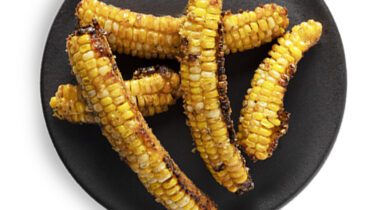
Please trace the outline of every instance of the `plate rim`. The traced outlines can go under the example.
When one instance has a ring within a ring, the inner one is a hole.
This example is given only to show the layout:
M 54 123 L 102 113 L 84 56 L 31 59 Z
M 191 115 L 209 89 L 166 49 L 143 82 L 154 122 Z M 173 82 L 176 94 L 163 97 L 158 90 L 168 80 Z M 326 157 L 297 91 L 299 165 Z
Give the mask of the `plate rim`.
M 299 187 L 292 193 L 287 197 L 274 206 L 274 209 L 280 209 L 284 207 L 288 204 L 302 192 L 311 182 L 323 167 L 331 152 L 334 147 L 337 140 L 342 123 L 344 118 L 347 99 L 347 77 L 347 69 L 345 53 L 343 42 L 340 33 L 338 26 L 329 8 L 324 0 L 318 0 L 322 5 L 328 12 L 328 18 L 331 22 L 332 26 L 337 29 L 337 41 L 339 41 L 339 45 L 342 47 L 341 52 L 342 63 L 341 64 L 342 71 L 341 75 L 342 79 L 342 97 L 341 106 L 339 110 L 341 110 L 339 118 L 337 121 L 337 127 L 334 132 L 334 136 L 331 140 L 327 150 L 321 155 L 322 159 L 318 162 L 317 166 Z M 46 60 L 46 51 L 48 47 L 48 43 L 51 37 L 54 24 L 58 18 L 59 13 L 62 9 L 70 0 L 64 0 L 59 9 L 53 20 L 52 24 L 50 27 L 47 39 L 45 43 L 43 55 L 41 63 L 40 76 L 40 99 L 44 120 L 52 143 L 61 161 L 71 176 L 80 187 L 88 194 L 90 198 L 94 199 L 98 204 L 107 209 L 108 209 L 112 206 L 110 203 L 98 196 L 93 192 L 84 184 L 80 181 L 78 176 L 74 173 L 72 168 L 68 164 L 68 160 L 64 157 L 63 152 L 60 147 L 57 147 L 56 140 L 53 136 L 53 132 L 47 120 L 50 113 L 46 112 L 50 108 L 45 104 L 43 100 L 45 98 L 43 78 L 44 65 L 47 61 Z

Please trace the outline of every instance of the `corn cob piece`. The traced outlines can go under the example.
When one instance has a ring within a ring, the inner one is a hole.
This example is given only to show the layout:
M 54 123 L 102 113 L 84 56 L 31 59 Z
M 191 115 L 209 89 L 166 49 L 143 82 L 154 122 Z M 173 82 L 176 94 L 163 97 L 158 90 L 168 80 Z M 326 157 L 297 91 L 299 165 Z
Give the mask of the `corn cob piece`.
M 230 117 L 231 112 L 230 105 L 227 95 L 227 84 L 224 66 L 223 39 L 223 29 L 220 23 L 221 19 L 222 0 L 190 0 L 188 7 L 186 20 L 180 30 L 182 41 L 181 52 L 184 52 L 179 58 L 181 65 L 181 86 L 184 96 L 184 104 L 185 112 L 188 118 L 187 123 L 191 127 L 192 134 L 196 147 L 209 170 L 218 183 L 226 187 L 229 191 L 234 192 L 239 194 L 252 189 L 253 185 L 248 170 L 245 165 L 245 161 L 238 150 L 231 141 L 235 140 L 235 132 L 233 128 L 233 123 Z
M 256 71 L 249 90 L 246 96 L 241 113 L 238 135 L 238 142 L 249 156 L 254 160 L 264 160 L 270 157 L 277 146 L 279 138 L 287 132 L 289 115 L 284 109 L 283 99 L 289 80 L 293 77 L 296 72 L 296 66 L 305 52 L 318 42 L 322 33 L 322 25 L 314 20 L 310 20 L 294 27 L 291 32 L 286 33 L 283 37 L 278 39 L 278 44 L 274 45 L 269 53 L 270 57 L 266 58 L 260 65 Z
M 180 84 L 179 75 L 166 67 L 159 66 L 153 67 L 139 69 L 134 73 L 133 80 L 124 82 L 131 97 L 131 99 L 138 107 L 143 116 L 152 116 L 167 111 L 170 105 L 174 105 L 180 96 L 179 86 Z M 86 104 L 81 95 L 80 89 L 76 86 L 68 84 L 66 85 L 60 85 L 54 97 L 51 98 L 50 105 L 53 110 L 53 116 L 54 116 L 62 120 L 66 120 L 73 123 L 86 124 L 92 124 L 97 122 L 93 112 Z
M 155 136 L 138 110 L 136 105 L 131 101 L 130 96 L 115 62 L 103 31 L 99 29 L 99 25 L 95 24 L 95 28 L 91 27 L 80 28 L 68 38 L 67 45 L 67 50 L 74 73 L 81 88 L 83 97 L 86 99 L 88 105 L 93 109 L 95 114 L 100 120 L 103 135 L 107 137 L 112 146 L 138 176 L 140 180 L 149 192 L 156 197 L 156 201 L 160 203 L 169 209 L 216 209 L 216 205 L 192 183 L 174 162 Z
M 160 17 L 139 13 L 133 12 L 127 9 L 122 9 L 109 5 L 97 0 L 83 0 L 78 4 L 76 15 L 80 21 L 81 26 L 92 24 L 92 19 L 96 19 L 109 35 L 108 39 L 112 49 L 117 52 L 145 58 L 173 58 L 179 54 L 180 44 L 179 28 L 185 20 L 185 17 L 176 18 L 169 16 L 164 16 Z M 286 8 L 274 4 L 266 4 L 256 8 L 255 11 L 247 11 L 236 14 L 226 13 L 223 19 L 226 41 L 225 53 L 242 51 L 258 47 L 263 44 L 269 42 L 283 34 L 289 23 Z
M 81 124 L 92 124 L 96 123 L 96 118 L 91 108 L 87 106 L 85 100 L 81 96 L 80 88 L 76 86 L 69 84 L 60 85 L 54 97 L 52 97 L 50 101 L 50 105 L 53 110 L 53 116 L 59 119 L 68 121 L 72 123 Z M 178 97 L 171 94 L 155 93 L 157 94 L 132 96 L 131 97 L 132 102 L 136 104 L 143 116 L 148 117 L 168 111 L 170 105 L 174 105 Z

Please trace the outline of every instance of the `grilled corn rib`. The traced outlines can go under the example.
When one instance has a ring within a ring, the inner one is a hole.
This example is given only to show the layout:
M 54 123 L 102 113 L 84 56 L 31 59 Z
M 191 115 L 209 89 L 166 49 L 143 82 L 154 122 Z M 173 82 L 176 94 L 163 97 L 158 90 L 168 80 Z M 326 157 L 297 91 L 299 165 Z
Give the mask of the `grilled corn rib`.
M 179 29 L 186 17 L 177 18 L 169 16 L 164 16 L 160 17 L 139 13 L 133 12 L 127 9 L 122 9 L 109 5 L 97 0 L 82 0 L 78 5 L 76 14 L 82 26 L 92 24 L 92 19 L 96 18 L 105 31 L 109 33 L 108 40 L 113 50 L 118 52 L 146 58 L 173 58 L 179 54 L 180 42 Z M 255 11 L 247 11 L 236 14 L 226 13 L 223 20 L 225 30 L 225 53 L 247 50 L 257 47 L 265 43 L 269 42 L 283 34 L 289 23 L 286 8 L 274 4 L 266 4 L 256 8 Z
M 179 75 L 166 67 L 156 66 L 158 67 L 152 67 L 140 69 L 134 72 L 133 80 L 124 82 L 131 97 L 132 100 L 138 107 L 143 116 L 152 116 L 167 111 L 170 105 L 174 105 L 176 101 L 180 96 L 179 86 L 180 84 Z M 80 89 L 76 86 L 67 84 L 65 85 L 60 85 L 54 97 L 51 98 L 50 105 L 53 110 L 53 116 L 54 116 L 62 120 L 66 120 L 73 123 L 85 124 L 86 123 L 96 123 L 96 119 L 92 110 L 87 105 L 81 95 Z
M 152 116 L 156 114 L 164 112 L 168 110 L 169 105 L 174 105 L 176 101 L 180 96 L 179 85 L 180 87 L 180 80 L 179 75 L 168 69 L 164 67 L 157 66 L 156 68 L 152 68 L 140 69 L 134 73 L 133 80 L 125 83 L 127 89 L 133 97 L 131 97 L 133 102 L 138 105 L 140 112 L 145 116 Z
M 83 124 L 92 124 L 96 123 L 96 119 L 93 112 L 90 107 L 87 106 L 85 100 L 81 96 L 80 89 L 76 86 L 69 84 L 64 85 L 60 85 L 54 97 L 52 97 L 50 101 L 50 105 L 53 110 L 53 116 L 59 118 L 57 119 L 66 120 L 72 123 Z M 140 112 L 146 117 L 152 116 L 158 114 L 168 111 L 169 106 L 175 104 L 177 97 L 170 94 L 156 93 L 158 94 L 134 96 L 131 96 L 131 100 L 138 106 Z
M 270 42 L 284 34 L 286 29 L 289 24 L 289 20 L 287 16 L 287 9 L 275 4 L 263 4 L 265 5 L 257 7 L 254 11 L 245 11 L 235 15 L 230 12 L 226 12 L 224 15 L 223 20 L 225 31 L 225 41 L 227 48 L 227 53 L 234 53 L 238 51 L 240 52 L 258 47 L 266 43 Z
M 155 136 L 138 110 L 136 105 L 132 102 L 129 95 L 103 32 L 95 22 L 95 27 L 86 27 L 78 29 L 75 33 L 69 36 L 67 43 L 67 50 L 74 73 L 81 88 L 83 97 L 86 99 L 88 105 L 93 109 L 95 114 L 100 120 L 103 135 L 107 137 L 113 148 L 138 176 L 140 180 L 149 192 L 156 197 L 156 200 L 169 209 L 216 209 L 216 205 L 192 183 L 174 162 Z
M 322 33 L 322 25 L 314 20 L 310 20 L 294 27 L 291 32 L 286 33 L 283 37 L 278 39 L 278 44 L 274 45 L 269 53 L 270 57 L 266 58 L 260 65 L 256 71 L 249 90 L 243 103 L 243 108 L 241 112 L 240 123 L 238 133 L 238 142 L 249 156 L 254 160 L 264 160 L 271 156 L 277 146 L 279 138 L 287 132 L 289 115 L 284 109 L 283 99 L 289 80 L 293 77 L 296 72 L 296 66 L 305 52 L 318 42 Z
M 222 0 L 190 0 L 187 10 L 187 17 L 180 31 L 182 45 L 181 48 L 182 55 L 178 58 L 181 63 L 181 86 L 184 96 L 184 106 L 187 117 L 187 124 L 190 126 L 196 147 L 209 170 L 218 183 L 222 185 L 232 192 L 241 193 L 250 190 L 253 186 L 248 170 L 245 166 L 245 161 L 240 152 L 230 140 L 235 141 L 235 134 L 232 121 L 230 117 L 230 104 L 227 95 L 227 84 L 224 66 L 223 39 L 223 34 L 222 23 L 220 25 L 222 4 Z

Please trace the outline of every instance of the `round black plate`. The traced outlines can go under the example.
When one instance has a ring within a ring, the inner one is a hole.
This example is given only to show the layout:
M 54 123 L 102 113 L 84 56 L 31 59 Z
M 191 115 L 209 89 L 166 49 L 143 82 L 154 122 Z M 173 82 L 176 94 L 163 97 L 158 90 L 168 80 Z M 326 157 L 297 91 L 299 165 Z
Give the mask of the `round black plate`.
M 324 33 L 318 45 L 311 49 L 300 63 L 295 77 L 290 83 L 289 90 L 286 96 L 286 109 L 292 113 L 289 133 L 280 140 L 280 144 L 272 159 L 254 165 L 248 161 L 255 184 L 255 190 L 242 196 L 237 196 L 228 192 L 216 183 L 207 171 L 198 154 L 192 154 L 192 139 L 188 128 L 185 124 L 185 118 L 180 102 L 168 112 L 148 119 L 149 124 L 162 143 L 182 169 L 200 188 L 214 199 L 221 209 L 253 209 L 258 210 L 279 208 L 288 202 L 308 184 L 326 159 L 335 141 L 343 116 L 346 92 L 346 71 L 344 53 L 338 30 L 328 9 L 322 0 L 301 1 L 297 0 L 274 0 L 275 3 L 288 7 L 291 26 L 312 18 L 323 23 Z M 66 37 L 74 30 L 76 23 L 73 12 L 79 0 L 68 0 L 62 6 L 54 22 L 47 42 L 42 65 L 41 82 L 42 104 L 48 129 L 55 146 L 62 160 L 77 182 L 93 197 L 108 209 L 163 209 L 146 191 L 126 164 L 121 162 L 116 154 L 101 134 L 100 129 L 94 125 L 74 125 L 53 118 L 48 99 L 54 94 L 59 84 L 76 82 L 70 72 L 70 68 L 65 50 Z M 232 103 L 234 120 L 237 121 L 243 98 L 253 74 L 258 65 L 267 54 L 271 43 L 258 49 L 227 56 L 226 63 L 229 82 L 229 95 Z M 137 11 L 160 15 L 164 14 L 177 15 L 181 14 L 186 4 L 186 0 L 162 0 L 158 1 L 144 0 L 105 1 Z M 126 79 L 130 78 L 132 71 L 138 67 L 162 64 L 178 69 L 178 63 L 174 61 L 144 60 L 118 54 L 118 64 Z M 256 6 L 271 1 L 237 0 L 225 0 L 225 9 L 230 9 L 235 12 L 241 9 L 252 9 Z

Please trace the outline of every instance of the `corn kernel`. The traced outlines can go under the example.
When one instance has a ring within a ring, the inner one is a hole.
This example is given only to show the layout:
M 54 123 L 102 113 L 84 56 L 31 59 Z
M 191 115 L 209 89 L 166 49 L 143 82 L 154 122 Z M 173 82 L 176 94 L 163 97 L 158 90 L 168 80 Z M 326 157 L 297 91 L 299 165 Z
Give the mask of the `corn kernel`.
M 108 97 L 101 99 L 101 101 L 100 101 L 102 106 L 104 106 L 104 107 L 112 103 L 112 98 L 111 97 Z
M 90 43 L 91 39 L 90 35 L 82 35 L 84 36 L 80 36 L 78 40 L 78 43 L 82 45 Z
M 131 111 L 127 111 L 125 112 L 120 116 L 125 120 L 129 120 L 134 117 L 134 113 Z

